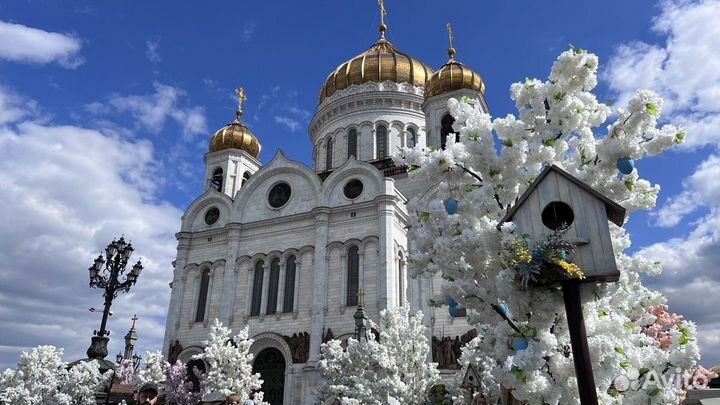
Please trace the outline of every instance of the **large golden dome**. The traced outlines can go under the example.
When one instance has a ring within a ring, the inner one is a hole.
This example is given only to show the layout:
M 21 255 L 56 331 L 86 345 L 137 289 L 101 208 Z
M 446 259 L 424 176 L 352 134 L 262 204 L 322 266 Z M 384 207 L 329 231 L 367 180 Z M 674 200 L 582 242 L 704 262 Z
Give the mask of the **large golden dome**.
M 242 108 L 242 103 L 246 100 L 245 91 L 241 88 L 235 91 L 239 99 L 238 106 L 236 113 L 236 120 L 228 124 L 214 133 L 209 144 L 209 151 L 210 153 L 225 149 L 239 149 L 245 151 L 257 159 L 260 156 L 261 146 L 258 140 L 245 124 L 240 119 L 243 113 Z
M 425 99 L 431 97 L 452 91 L 462 89 L 467 89 L 477 91 L 484 95 L 485 89 L 485 85 L 480 75 L 454 59 L 455 50 L 451 47 L 448 52 L 450 60 L 429 78 L 425 86 Z
M 367 51 L 342 64 L 328 76 L 320 94 L 319 103 L 337 91 L 344 89 L 352 85 L 373 82 L 392 81 L 398 83 L 409 83 L 415 86 L 424 86 L 427 79 L 434 72 L 431 68 L 422 62 L 399 51 L 383 37 Z

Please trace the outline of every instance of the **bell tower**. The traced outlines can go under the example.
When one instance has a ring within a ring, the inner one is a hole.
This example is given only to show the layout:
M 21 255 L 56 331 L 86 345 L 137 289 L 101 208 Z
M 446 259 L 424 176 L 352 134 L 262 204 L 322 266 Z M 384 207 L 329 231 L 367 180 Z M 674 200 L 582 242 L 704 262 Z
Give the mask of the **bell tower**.
M 487 104 L 484 98 L 485 86 L 481 76 L 455 59 L 456 50 L 453 46 L 454 37 L 451 24 L 447 23 L 449 41 L 448 62 L 433 74 L 428 80 L 425 87 L 425 100 L 422 107 L 426 120 L 427 145 L 439 149 L 444 149 L 448 135 L 455 132 L 452 128 L 454 121 L 447 107 L 447 101 L 452 98 L 479 105 L 481 111 L 488 112 Z
M 217 131 L 210 140 L 209 151 L 204 158 L 206 166 L 205 183 L 205 190 L 212 188 L 233 198 L 244 184 L 261 166 L 259 159 L 261 146 L 257 138 L 241 120 L 243 113 L 243 104 L 247 99 L 244 89 L 240 88 L 235 91 L 238 98 L 238 106 L 236 112 L 236 119 Z

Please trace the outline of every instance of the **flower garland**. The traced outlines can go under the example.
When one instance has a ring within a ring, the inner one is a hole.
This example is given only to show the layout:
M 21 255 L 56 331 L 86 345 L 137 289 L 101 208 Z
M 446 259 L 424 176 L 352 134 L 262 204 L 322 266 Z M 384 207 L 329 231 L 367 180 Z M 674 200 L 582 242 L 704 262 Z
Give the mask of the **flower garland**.
M 563 234 L 568 230 L 565 228 L 548 235 L 534 246 L 531 251 L 527 239 L 530 235 L 523 235 L 512 242 L 507 250 L 506 260 L 509 268 L 515 269 L 517 278 L 524 287 L 531 285 L 547 285 L 565 279 L 584 279 L 585 275 L 578 265 L 570 261 L 570 257 L 577 245 L 563 239 Z

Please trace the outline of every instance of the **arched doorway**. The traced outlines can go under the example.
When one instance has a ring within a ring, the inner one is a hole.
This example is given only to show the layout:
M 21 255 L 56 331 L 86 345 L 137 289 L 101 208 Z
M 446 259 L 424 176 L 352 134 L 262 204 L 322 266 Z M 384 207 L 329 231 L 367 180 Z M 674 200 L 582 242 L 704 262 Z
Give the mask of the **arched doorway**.
M 259 373 L 263 382 L 261 389 L 264 394 L 264 401 L 272 405 L 279 405 L 283 404 L 285 369 L 286 364 L 285 359 L 281 352 L 274 348 L 266 348 L 259 353 L 256 357 L 253 366 L 253 373 Z

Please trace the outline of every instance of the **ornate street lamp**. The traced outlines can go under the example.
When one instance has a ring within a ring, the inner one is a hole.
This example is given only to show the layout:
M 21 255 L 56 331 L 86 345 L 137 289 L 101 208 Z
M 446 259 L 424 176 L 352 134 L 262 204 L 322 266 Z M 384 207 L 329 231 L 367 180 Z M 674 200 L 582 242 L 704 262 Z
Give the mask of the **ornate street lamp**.
M 126 267 L 134 249 L 131 243 L 127 243 L 122 236 L 118 241 L 113 240 L 105 250 L 106 258 L 101 254 L 94 260 L 94 264 L 89 269 L 89 287 L 94 288 L 100 288 L 104 290 L 104 309 L 100 329 L 94 331 L 94 335 L 91 340 L 91 345 L 87 351 L 88 359 L 96 359 L 102 363 L 109 363 L 104 360 L 108 353 L 107 347 L 109 332 L 106 328 L 109 314 L 113 299 L 117 297 L 120 292 L 128 292 L 131 286 L 134 285 L 143 269 L 140 259 L 126 275 Z M 125 274 L 125 280 L 120 279 Z

